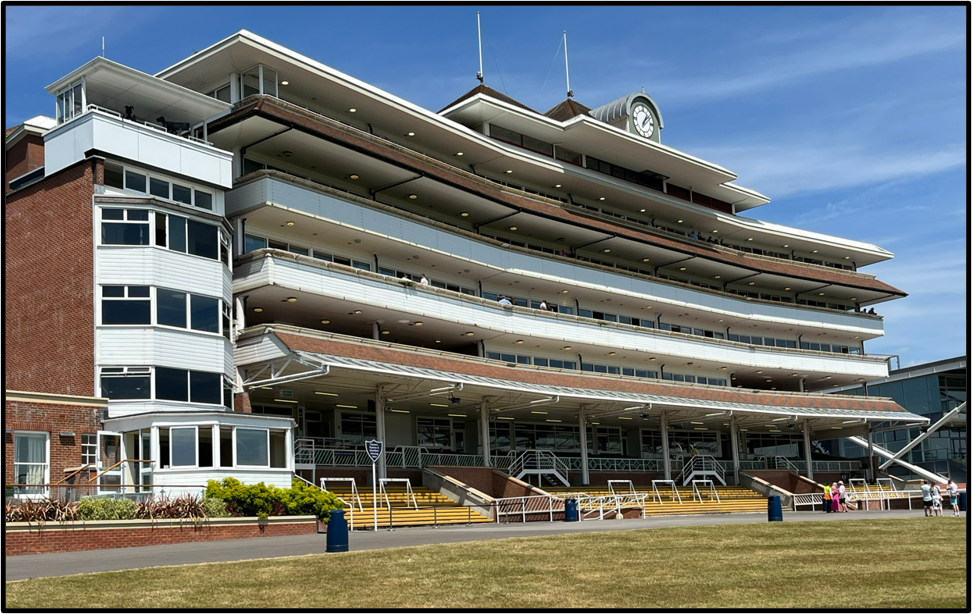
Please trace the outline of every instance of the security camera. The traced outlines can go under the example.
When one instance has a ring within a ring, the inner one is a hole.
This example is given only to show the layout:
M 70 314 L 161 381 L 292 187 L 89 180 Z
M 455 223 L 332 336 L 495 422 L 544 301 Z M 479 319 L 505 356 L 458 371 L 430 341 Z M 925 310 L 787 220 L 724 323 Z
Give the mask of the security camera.
M 797 426 L 793 423 L 789 423 L 786 425 L 788 429 L 793 429 Z
M 650 417 L 650 415 L 646 413 L 640 413 L 640 418 L 644 420 L 648 420 Z
M 457 405 L 461 403 L 461 399 L 457 397 L 450 395 L 449 400 L 453 405 Z

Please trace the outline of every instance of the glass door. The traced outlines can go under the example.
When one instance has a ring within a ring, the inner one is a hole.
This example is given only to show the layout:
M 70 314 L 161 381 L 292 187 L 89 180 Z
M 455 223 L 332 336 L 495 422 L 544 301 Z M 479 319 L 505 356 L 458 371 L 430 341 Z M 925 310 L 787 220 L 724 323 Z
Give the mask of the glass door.
M 97 494 L 118 492 L 123 482 L 122 469 L 122 433 L 109 431 L 97 431 L 97 440 L 98 460 L 96 469 L 98 473 Z

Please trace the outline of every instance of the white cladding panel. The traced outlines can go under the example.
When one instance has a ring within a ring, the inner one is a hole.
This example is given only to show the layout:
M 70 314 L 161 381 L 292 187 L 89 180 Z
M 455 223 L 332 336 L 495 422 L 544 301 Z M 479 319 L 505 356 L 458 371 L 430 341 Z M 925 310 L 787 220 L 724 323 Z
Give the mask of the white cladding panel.
M 193 331 L 147 326 L 98 326 L 96 332 L 95 362 L 100 366 L 159 366 L 231 374 L 233 369 L 231 344 L 222 335 L 202 334 Z
M 219 411 L 226 408 L 220 405 L 207 405 L 170 401 L 148 399 L 150 400 L 109 400 L 108 415 L 110 419 L 128 416 L 139 416 L 151 412 L 159 412 L 163 414 L 168 412 L 181 414 L 194 411 L 205 412 Z M 130 427 L 123 423 L 110 425 L 110 430 L 128 430 L 132 428 L 146 428 L 145 426 L 139 427 Z M 168 419 L 162 414 L 158 419 L 163 420 Z
M 89 111 L 82 116 L 52 131 L 45 139 L 45 173 L 49 175 L 83 159 L 86 152 L 94 148 L 111 155 L 128 159 L 133 162 L 200 181 L 220 186 L 228 190 L 232 185 L 232 154 L 145 126 L 122 120 L 118 117 L 97 111 Z
M 281 348 L 269 338 L 266 336 L 261 336 L 256 339 L 246 339 L 237 344 L 234 350 L 235 361 L 238 366 L 242 366 L 276 359 L 284 356 L 289 352 Z
M 625 294 L 649 301 L 658 301 L 674 305 L 709 309 L 715 314 L 746 317 L 755 322 L 764 321 L 869 334 L 883 334 L 883 323 L 878 320 L 846 314 L 745 300 L 643 279 L 519 252 L 468 239 L 455 234 L 288 183 L 270 178 L 256 181 L 227 194 L 228 212 L 269 202 L 304 211 L 342 224 L 385 235 L 393 239 L 429 248 L 496 268 L 516 272 L 521 275 L 586 286 L 614 294 Z
M 190 255 L 159 247 L 145 246 L 98 246 L 96 266 L 97 284 L 152 285 L 220 298 L 229 303 L 232 296 L 232 273 L 222 262 L 198 256 Z
M 887 363 L 841 355 L 812 354 L 693 338 L 681 338 L 661 332 L 636 332 L 613 327 L 578 322 L 547 315 L 514 313 L 499 306 L 468 303 L 459 299 L 403 287 L 397 283 L 377 280 L 287 260 L 274 259 L 272 282 L 283 287 L 291 287 L 333 298 L 344 299 L 377 307 L 384 307 L 412 315 L 448 321 L 504 333 L 642 352 L 648 355 L 658 354 L 718 361 L 726 364 L 820 372 L 838 372 L 854 374 L 864 377 L 882 377 L 887 375 Z M 238 279 L 239 283 L 246 284 L 248 280 Z
M 176 497 L 182 495 L 198 495 L 205 491 L 205 485 L 210 480 L 220 481 L 227 477 L 233 477 L 245 484 L 255 484 L 260 482 L 288 490 L 292 485 L 292 471 L 288 469 L 249 469 L 227 468 L 201 468 L 199 469 L 160 469 L 154 470 L 152 476 L 153 484 L 164 487 L 167 495 L 171 497 Z

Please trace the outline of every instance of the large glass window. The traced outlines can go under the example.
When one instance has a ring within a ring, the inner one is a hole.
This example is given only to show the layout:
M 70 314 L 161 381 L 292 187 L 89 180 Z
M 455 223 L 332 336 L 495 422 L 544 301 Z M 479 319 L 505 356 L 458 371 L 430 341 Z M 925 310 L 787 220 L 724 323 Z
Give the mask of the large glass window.
M 109 325 L 128 325 L 151 324 L 151 311 L 150 288 L 146 286 L 103 286 L 101 306 L 102 316 L 102 324 Z
M 188 253 L 219 260 L 218 252 L 219 244 L 218 230 L 216 226 L 192 220 L 187 220 L 188 248 Z
M 357 444 L 363 443 L 366 439 L 376 437 L 377 435 L 376 420 L 375 415 L 371 414 L 355 413 L 342 413 L 340 418 L 341 432 L 342 437 L 352 443 Z
M 149 234 L 148 211 L 135 209 L 102 209 L 102 232 L 101 243 L 108 245 L 149 245 Z
M 193 403 L 222 404 L 222 375 L 219 373 L 213 373 L 197 371 L 190 371 L 190 399 Z
M 177 427 L 169 429 L 170 457 L 170 465 L 173 467 L 192 467 L 196 466 L 197 453 L 196 432 L 196 427 Z
M 269 436 L 268 429 L 236 428 L 236 466 L 261 466 L 265 467 L 269 465 Z
M 112 368 L 106 367 L 101 370 L 101 396 L 118 400 L 138 400 L 151 398 L 151 374 L 148 367 L 120 368 Z
M 184 328 L 187 326 L 187 316 L 186 293 L 163 288 L 157 288 L 157 321 L 159 325 L 163 325 Z
M 161 367 L 157 367 L 155 371 L 156 375 L 156 398 L 165 400 L 182 401 L 184 402 L 189 400 L 188 370 Z
M 84 106 L 84 94 L 81 80 L 60 91 L 57 95 L 57 106 L 56 111 L 58 124 L 63 123 L 81 114 Z
M 452 447 L 452 424 L 451 419 L 445 418 L 423 418 L 417 418 L 417 445 L 429 448 L 442 449 L 448 449 Z
M 191 295 L 190 301 L 191 309 L 191 328 L 200 331 L 218 333 L 219 329 L 220 307 L 220 301 L 214 298 L 197 295 Z
M 46 490 L 45 484 L 49 482 L 48 448 L 49 434 L 40 432 L 14 432 L 14 480 L 15 484 L 33 485 L 23 487 L 17 490 L 17 494 L 28 495 L 44 494 Z

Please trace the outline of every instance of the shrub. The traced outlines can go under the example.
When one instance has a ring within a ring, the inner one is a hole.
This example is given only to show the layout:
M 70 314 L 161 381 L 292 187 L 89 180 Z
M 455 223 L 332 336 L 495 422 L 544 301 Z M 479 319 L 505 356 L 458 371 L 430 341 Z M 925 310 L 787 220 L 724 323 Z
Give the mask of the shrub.
M 129 499 L 119 499 L 104 497 L 82 497 L 77 503 L 75 510 L 75 518 L 79 520 L 123 520 L 134 519 L 137 507 L 135 502 Z
M 212 480 L 208 482 L 205 497 L 223 500 L 228 514 L 264 518 L 283 515 L 314 515 L 323 521 L 329 519 L 329 510 L 339 509 L 343 506 L 332 493 L 326 492 L 295 478 L 290 489 L 282 489 L 261 483 L 246 486 L 234 478 L 228 477 L 219 482 Z
M 227 508 L 227 503 L 222 499 L 214 497 L 204 497 L 201 502 L 202 509 L 206 516 L 210 518 L 228 517 L 230 514 Z
M 144 519 L 150 518 L 163 519 L 191 519 L 196 520 L 208 517 L 200 497 L 190 496 L 182 496 L 174 499 L 166 498 L 151 499 L 137 504 L 135 512 L 135 518 Z
M 322 521 L 328 521 L 330 509 L 341 509 L 343 506 L 333 493 L 324 491 L 295 477 L 289 490 L 284 491 L 288 515 L 314 515 Z
M 18 504 L 10 503 L 5 504 L 5 522 L 33 522 L 48 521 L 67 522 L 75 519 L 75 509 L 70 503 L 57 499 L 46 498 L 37 500 L 25 499 Z

